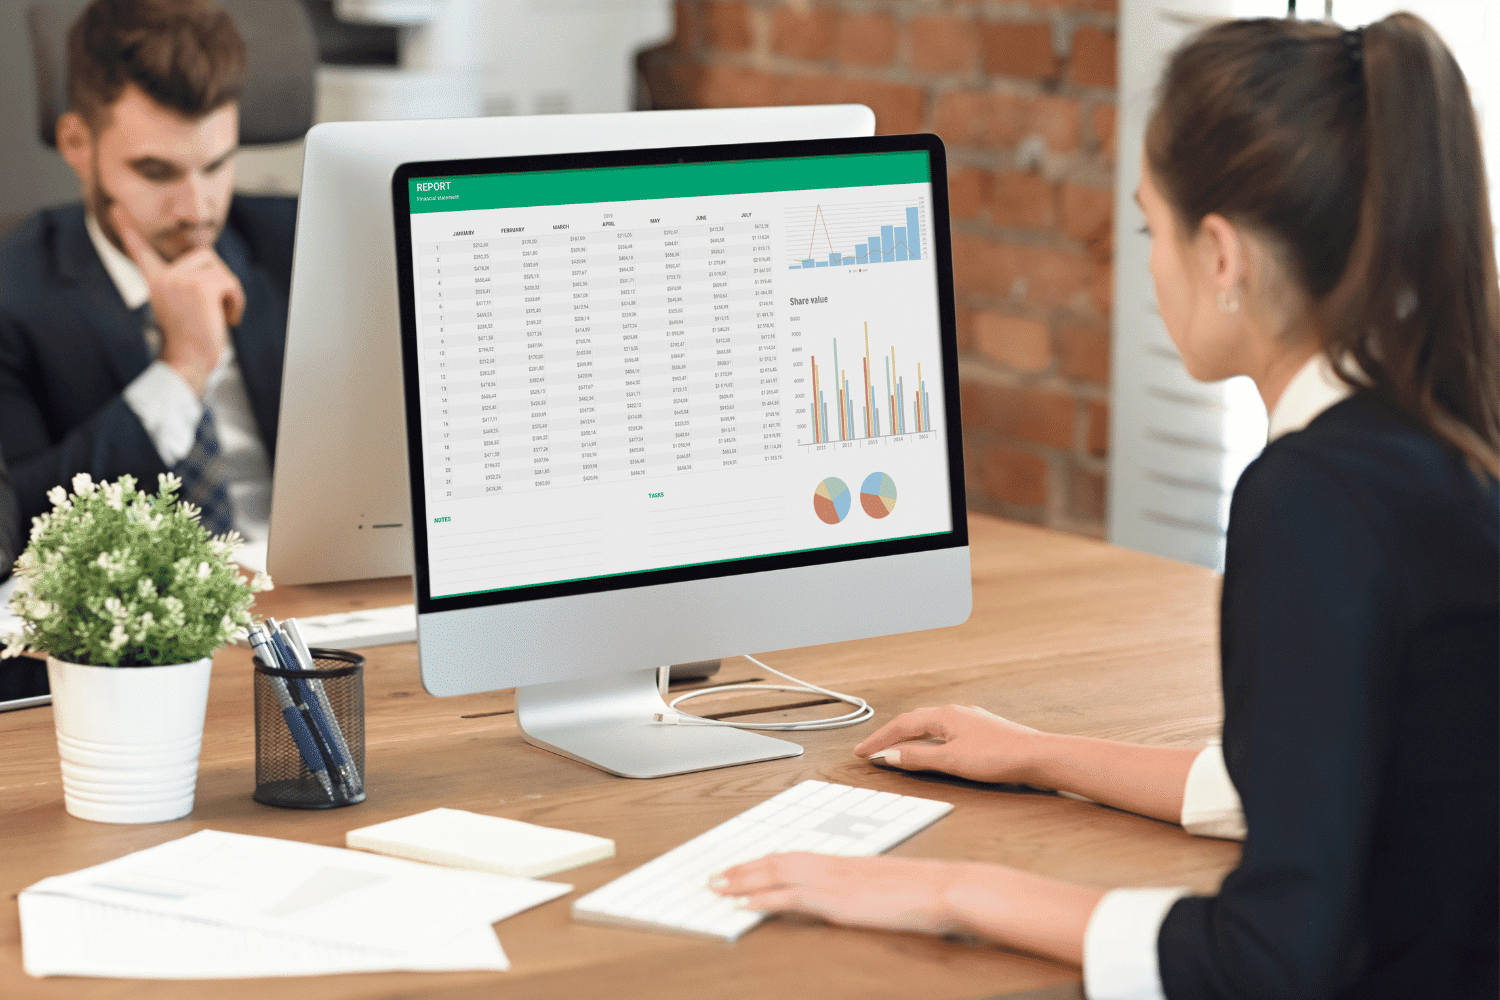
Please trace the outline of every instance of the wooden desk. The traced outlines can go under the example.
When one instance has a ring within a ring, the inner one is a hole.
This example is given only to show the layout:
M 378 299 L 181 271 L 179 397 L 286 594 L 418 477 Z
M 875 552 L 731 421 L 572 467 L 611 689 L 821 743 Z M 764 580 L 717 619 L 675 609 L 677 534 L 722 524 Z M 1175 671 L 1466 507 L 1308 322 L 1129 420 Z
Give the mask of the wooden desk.
M 798 758 L 647 781 L 621 779 L 523 744 L 515 729 L 509 692 L 437 700 L 422 691 L 413 644 L 366 650 L 368 802 L 326 812 L 290 812 L 253 803 L 253 718 L 249 653 L 229 648 L 216 658 L 194 813 L 183 821 L 143 826 L 101 826 L 65 814 L 50 707 L 0 715 L 0 889 L 9 900 L 31 883 L 210 827 L 340 846 L 348 829 L 439 806 L 463 808 L 613 837 L 618 856 L 556 876 L 577 886 L 575 893 L 496 925 L 513 967 L 509 973 L 381 974 L 204 983 L 32 978 L 22 972 L 17 907 L 0 905 L 0 997 L 253 997 L 277 991 L 295 997 L 763 997 L 767 995 L 869 998 L 1081 997 L 1077 970 L 999 948 L 921 936 L 848 930 L 791 920 L 773 920 L 733 945 L 577 924 L 569 917 L 569 901 L 802 779 L 815 778 L 946 799 L 956 811 L 894 853 L 998 862 L 1094 885 L 1185 885 L 1210 892 L 1238 858 L 1238 844 L 1191 838 L 1175 826 L 1050 795 L 884 771 L 853 758 L 851 746 L 893 715 L 924 705 L 974 702 L 1037 728 L 1166 745 L 1200 746 L 1216 732 L 1221 713 L 1216 667 L 1217 576 L 1210 571 L 1040 529 L 975 515 L 972 525 L 974 614 L 959 628 L 773 653 L 767 661 L 798 676 L 865 696 L 878 710 L 875 721 L 847 730 L 794 734 L 807 750 Z M 281 589 L 263 596 L 258 611 L 282 618 L 411 600 L 405 579 Z M 775 703 L 769 692 L 725 705 L 703 699 L 694 709 L 707 713 Z M 745 661 L 731 661 L 716 681 L 754 676 Z M 827 714 L 824 706 L 781 713 Z

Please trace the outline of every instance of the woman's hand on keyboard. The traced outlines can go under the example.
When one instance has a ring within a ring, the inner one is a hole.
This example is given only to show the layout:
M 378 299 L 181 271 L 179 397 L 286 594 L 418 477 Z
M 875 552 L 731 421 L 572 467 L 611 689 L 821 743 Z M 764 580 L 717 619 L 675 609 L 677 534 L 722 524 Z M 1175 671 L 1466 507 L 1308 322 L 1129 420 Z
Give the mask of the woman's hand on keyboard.
M 742 907 L 767 912 L 797 912 L 850 926 L 940 934 L 962 932 L 1078 965 L 1082 962 L 1083 939 L 1088 920 L 1104 891 L 996 865 L 885 857 L 840 857 L 809 853 L 774 854 L 727 870 L 710 884 L 715 892 L 738 899 Z
M 949 705 L 941 708 L 924 708 L 900 715 L 859 744 L 853 752 L 862 757 L 885 749 L 885 764 L 907 770 L 936 770 L 976 781 L 1034 783 L 1038 776 L 1036 765 L 1048 734 L 1017 724 L 976 706 Z
M 775 854 L 731 868 L 709 883 L 714 892 L 737 898 L 744 908 L 769 912 L 798 912 L 819 917 L 834 923 L 882 929 L 943 933 L 959 929 L 944 901 L 945 892 L 966 865 L 930 860 L 883 857 L 841 857 L 805 852 Z

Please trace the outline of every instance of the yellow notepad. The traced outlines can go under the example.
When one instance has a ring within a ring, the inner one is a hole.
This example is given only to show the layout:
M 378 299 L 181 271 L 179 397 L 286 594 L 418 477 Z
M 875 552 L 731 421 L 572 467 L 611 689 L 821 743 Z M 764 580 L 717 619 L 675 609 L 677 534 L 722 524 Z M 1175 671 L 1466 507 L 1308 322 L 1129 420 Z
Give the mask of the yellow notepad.
M 347 832 L 346 846 L 426 862 L 517 877 L 536 878 L 615 855 L 612 839 L 459 810 L 439 808 Z

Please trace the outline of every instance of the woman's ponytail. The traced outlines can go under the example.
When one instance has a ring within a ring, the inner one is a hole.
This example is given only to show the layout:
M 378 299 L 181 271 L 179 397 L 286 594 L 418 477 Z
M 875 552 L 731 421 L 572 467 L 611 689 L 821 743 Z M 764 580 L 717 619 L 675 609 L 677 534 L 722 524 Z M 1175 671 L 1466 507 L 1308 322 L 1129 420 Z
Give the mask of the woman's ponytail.
M 1375 390 L 1465 452 L 1478 465 L 1500 476 L 1500 295 L 1481 144 L 1474 112 L 1461 70 L 1442 41 L 1423 20 L 1401 12 L 1344 37 L 1359 46 L 1355 61 L 1365 81 L 1365 181 L 1357 231 L 1343 276 L 1322 307 L 1329 357 L 1352 357 Z

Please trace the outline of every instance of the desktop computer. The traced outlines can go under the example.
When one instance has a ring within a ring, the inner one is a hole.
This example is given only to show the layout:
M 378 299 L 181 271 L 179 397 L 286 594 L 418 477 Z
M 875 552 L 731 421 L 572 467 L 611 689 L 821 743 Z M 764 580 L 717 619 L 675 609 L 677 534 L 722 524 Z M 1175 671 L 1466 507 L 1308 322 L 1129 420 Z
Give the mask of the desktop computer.
M 656 776 L 800 754 L 798 745 L 733 728 L 685 722 L 659 698 L 658 665 L 960 624 L 971 606 L 943 145 L 935 136 L 913 135 L 412 162 L 398 167 L 391 182 L 421 669 L 425 687 L 441 696 L 516 686 L 517 723 L 527 741 L 626 777 Z
M 390 186 L 395 166 L 413 160 L 870 135 L 875 116 L 861 104 L 409 121 L 339 122 L 316 125 L 306 137 L 287 330 L 267 568 L 279 584 L 298 584 L 410 575 L 411 533 L 407 488 Z

